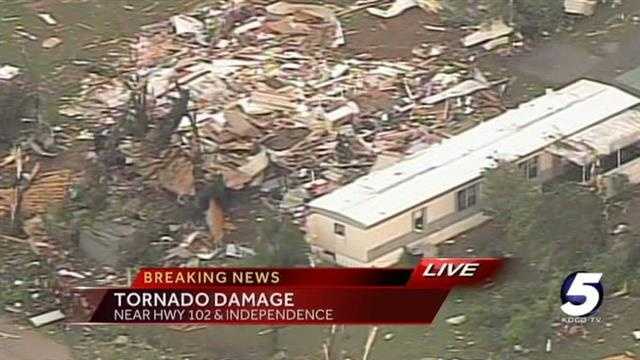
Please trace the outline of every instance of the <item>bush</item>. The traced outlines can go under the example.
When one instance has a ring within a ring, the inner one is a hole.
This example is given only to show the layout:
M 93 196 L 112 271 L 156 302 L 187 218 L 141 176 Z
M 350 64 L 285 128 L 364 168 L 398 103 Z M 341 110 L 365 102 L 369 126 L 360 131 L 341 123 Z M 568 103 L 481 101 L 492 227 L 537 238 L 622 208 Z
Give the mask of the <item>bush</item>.
M 485 180 L 482 192 L 486 212 L 493 217 L 497 224 L 505 229 L 508 239 L 515 244 L 524 240 L 530 233 L 535 221 L 539 207 L 542 201 L 542 195 L 540 189 L 524 177 L 521 170 L 517 165 L 510 163 L 501 163 L 497 168 L 488 170 L 484 174 Z
M 514 0 L 514 21 L 525 35 L 533 35 L 538 34 L 542 31 L 552 31 L 556 29 L 562 17 L 563 11 L 562 1 L 558 0 Z
M 615 174 L 609 177 L 609 184 L 610 188 L 608 193 L 612 195 L 611 200 L 616 201 L 627 201 L 631 199 L 633 191 L 633 189 L 630 183 L 627 175 L 623 174 Z
M 442 12 L 443 19 L 449 24 L 455 26 L 465 24 L 476 24 L 482 22 L 486 22 L 496 19 L 503 19 L 508 22 L 512 21 L 518 29 L 527 35 L 534 35 L 538 34 L 542 31 L 552 31 L 556 29 L 563 13 L 562 0 L 481 0 L 477 1 L 461 0 L 445 0 L 443 4 L 444 8 Z

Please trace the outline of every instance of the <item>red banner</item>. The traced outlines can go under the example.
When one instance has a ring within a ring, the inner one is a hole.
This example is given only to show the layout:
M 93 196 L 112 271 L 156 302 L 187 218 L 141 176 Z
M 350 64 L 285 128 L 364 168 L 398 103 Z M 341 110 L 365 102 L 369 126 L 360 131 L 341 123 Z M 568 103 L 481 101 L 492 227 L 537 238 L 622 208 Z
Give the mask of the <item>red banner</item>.
M 414 269 L 298 268 L 275 269 L 263 268 L 150 268 L 141 270 L 130 288 L 112 289 L 79 289 L 77 296 L 84 311 L 79 311 L 74 320 L 75 323 L 138 324 L 196 323 L 243 324 L 412 324 L 432 322 L 451 289 L 457 286 L 479 285 L 491 280 L 504 261 L 494 258 L 427 258 Z

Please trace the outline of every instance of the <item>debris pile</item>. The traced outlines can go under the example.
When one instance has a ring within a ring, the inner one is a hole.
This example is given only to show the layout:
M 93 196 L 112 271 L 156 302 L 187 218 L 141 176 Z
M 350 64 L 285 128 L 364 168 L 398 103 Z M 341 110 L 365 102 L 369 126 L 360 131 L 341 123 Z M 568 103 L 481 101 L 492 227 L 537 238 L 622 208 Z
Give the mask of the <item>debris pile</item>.
M 352 10 L 328 5 L 294 4 L 280 1 L 266 6 L 246 3 L 219 7 L 204 6 L 188 14 L 176 15 L 167 21 L 146 26 L 132 48 L 132 58 L 121 63 L 122 75 L 113 79 L 93 74 L 85 80 L 83 93 L 77 101 L 62 108 L 61 113 L 68 116 L 78 116 L 100 128 L 121 124 L 131 118 L 141 120 L 134 109 L 143 102 L 148 114 L 144 117 L 152 131 L 169 130 L 168 145 L 154 155 L 161 160 L 158 168 L 148 172 L 149 158 L 138 156 L 139 140 L 127 136 L 119 145 L 128 163 L 145 169 L 144 175 L 159 182 L 161 187 L 181 197 L 194 195 L 196 179 L 192 174 L 201 170 L 208 181 L 221 174 L 228 189 L 242 189 L 287 175 L 289 188 L 303 185 L 309 196 L 317 196 L 368 172 L 379 160 L 385 162 L 419 151 L 504 110 L 497 87 L 505 80 L 488 81 L 466 56 L 465 48 L 449 49 L 441 44 L 425 44 L 414 51 L 414 58 L 407 60 L 373 59 L 363 55 L 347 55 L 339 49 L 346 42 L 339 15 Z M 416 5 L 430 12 L 439 10 L 437 1 L 397 1 L 387 12 L 395 13 Z M 513 29 L 493 25 L 489 31 L 464 42 L 467 46 L 509 34 Z M 185 114 L 172 113 L 182 91 L 189 94 Z M 386 17 L 379 9 L 368 8 L 371 14 Z M 166 123 L 174 122 L 175 114 L 180 116 L 174 127 Z M 85 132 L 80 139 L 92 139 Z

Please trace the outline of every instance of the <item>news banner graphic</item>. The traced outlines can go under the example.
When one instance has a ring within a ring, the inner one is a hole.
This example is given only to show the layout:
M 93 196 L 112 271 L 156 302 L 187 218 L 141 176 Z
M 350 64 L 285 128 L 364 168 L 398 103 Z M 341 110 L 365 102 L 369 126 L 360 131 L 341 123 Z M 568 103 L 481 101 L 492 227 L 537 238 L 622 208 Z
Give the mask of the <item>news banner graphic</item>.
M 415 269 L 296 268 L 271 269 L 265 268 L 151 268 L 141 270 L 130 288 L 78 289 L 76 295 L 79 305 L 73 322 L 85 324 L 163 324 L 174 323 L 247 324 L 421 324 L 432 322 L 451 289 L 455 287 L 481 285 L 489 282 L 503 264 L 503 260 L 496 258 L 424 258 Z

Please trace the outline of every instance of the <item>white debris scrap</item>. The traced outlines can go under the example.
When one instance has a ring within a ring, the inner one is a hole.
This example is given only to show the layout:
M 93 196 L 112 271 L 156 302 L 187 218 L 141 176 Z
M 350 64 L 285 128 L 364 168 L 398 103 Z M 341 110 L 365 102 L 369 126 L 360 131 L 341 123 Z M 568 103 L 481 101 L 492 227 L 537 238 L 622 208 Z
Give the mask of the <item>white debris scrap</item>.
M 0 338 L 6 339 L 10 339 L 15 340 L 21 339 L 21 336 L 4 332 L 0 332 Z
M 331 71 L 330 76 L 333 79 L 337 78 L 345 74 L 350 68 L 350 66 L 346 64 L 342 63 L 334 66 Z
M 325 119 L 331 123 L 333 123 L 348 116 L 358 114 L 360 111 L 359 106 L 354 102 L 349 102 L 343 106 L 336 109 L 330 112 L 325 114 Z
M 505 36 L 504 37 L 500 37 L 489 41 L 485 43 L 482 45 L 483 49 L 487 50 L 488 51 L 492 50 L 500 46 L 506 45 L 510 42 L 509 37 Z
M 234 59 L 215 59 L 211 61 L 210 69 L 215 75 L 222 76 L 227 76 L 239 70 L 244 67 L 251 67 L 260 65 L 259 61 L 250 60 Z
M 184 15 L 176 15 L 171 18 L 171 23 L 174 28 L 175 32 L 179 35 L 188 34 L 198 34 L 204 31 L 204 23 L 192 17 Z
M 225 251 L 225 256 L 227 257 L 236 258 L 240 258 L 244 257 L 242 255 L 237 248 L 238 247 L 234 244 L 227 244 Z
M 51 37 L 43 41 L 42 46 L 42 47 L 46 49 L 50 49 L 58 46 L 63 42 L 60 38 L 56 37 Z
M 409 9 L 420 6 L 422 8 L 426 11 L 431 11 L 436 12 L 440 10 L 441 6 L 440 1 L 436 0 L 396 0 L 390 7 L 385 10 L 378 8 L 368 8 L 367 11 L 372 15 L 384 18 L 389 18 L 397 16 Z
M 479 30 L 473 33 L 468 35 L 462 39 L 462 42 L 465 47 L 469 47 L 494 39 L 508 35 L 513 32 L 513 28 L 507 25 L 501 20 L 496 20 L 491 23 L 487 25 L 482 26 Z
M 240 35 L 246 32 L 258 29 L 263 26 L 263 20 L 261 19 L 257 19 L 250 22 L 244 24 L 237 27 L 233 30 L 234 35 Z
M 84 279 L 87 278 L 83 275 L 77 272 L 72 271 L 65 269 L 61 269 L 58 271 L 58 275 L 64 277 L 72 277 L 78 279 Z
M 384 18 L 389 18 L 394 17 L 399 15 L 405 11 L 414 7 L 418 6 L 417 0 L 396 0 L 388 9 L 384 10 L 377 8 L 368 8 L 367 11 L 372 15 Z
M 40 327 L 46 325 L 65 319 L 66 316 L 59 310 L 49 312 L 45 313 L 29 318 L 30 323 L 35 327 Z
M 464 81 L 459 84 L 448 89 L 440 93 L 424 98 L 421 102 L 425 104 L 432 105 L 450 98 L 454 98 L 469 95 L 477 91 L 489 88 L 491 84 L 474 79 L 470 79 Z
M 401 70 L 393 67 L 381 65 L 371 71 L 371 74 L 390 77 L 396 77 L 404 73 L 405 72 Z
M 50 14 L 46 13 L 41 13 L 37 15 L 40 19 L 48 25 L 53 26 L 57 25 L 58 23 L 56 19 Z
M 451 317 L 447 319 L 446 320 L 447 323 L 451 325 L 460 325 L 466 322 L 467 321 L 467 317 L 464 315 L 459 315 L 457 316 Z
M 5 64 L 0 67 L 0 80 L 11 80 L 20 74 L 20 72 L 21 72 L 19 68 L 11 65 Z
M 269 163 L 269 158 L 266 150 L 263 149 L 257 154 L 249 158 L 247 163 L 238 167 L 238 171 L 239 171 L 253 178 L 263 172 L 268 167 Z

